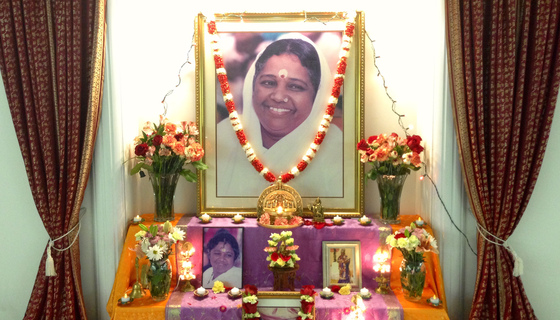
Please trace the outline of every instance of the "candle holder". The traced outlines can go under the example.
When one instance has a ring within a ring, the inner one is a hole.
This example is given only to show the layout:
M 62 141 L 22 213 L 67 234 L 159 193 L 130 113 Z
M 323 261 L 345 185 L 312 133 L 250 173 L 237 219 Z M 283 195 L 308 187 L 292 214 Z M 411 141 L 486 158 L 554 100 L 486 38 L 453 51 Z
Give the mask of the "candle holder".
M 375 291 L 376 293 L 381 294 L 388 294 L 391 289 L 389 287 L 389 279 L 384 277 L 385 276 L 381 275 L 375 278 L 376 283 L 377 281 L 378 287 Z
M 139 270 L 139 259 L 137 256 L 135 260 L 136 277 L 136 281 L 133 285 L 132 290 L 130 297 L 134 299 L 139 298 L 141 298 L 144 294 L 144 292 L 142 286 L 139 281 L 140 277 Z
M 180 291 L 185 292 L 191 292 L 195 290 L 195 288 L 190 281 L 196 278 L 192 272 L 193 265 L 190 261 L 190 257 L 195 253 L 194 246 L 189 242 L 183 242 L 182 247 L 181 256 L 183 257 L 181 273 L 179 277 L 181 281 Z

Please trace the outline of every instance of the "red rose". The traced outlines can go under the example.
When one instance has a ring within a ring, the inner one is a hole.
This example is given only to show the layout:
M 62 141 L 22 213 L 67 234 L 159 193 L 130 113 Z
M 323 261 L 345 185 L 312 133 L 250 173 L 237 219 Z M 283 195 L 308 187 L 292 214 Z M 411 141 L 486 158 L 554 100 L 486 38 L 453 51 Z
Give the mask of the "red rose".
M 152 142 L 153 146 L 157 146 L 161 145 L 163 138 L 161 135 L 157 135 L 153 138 Z
M 375 134 L 374 136 L 370 136 L 367 141 L 369 145 L 370 144 L 373 144 L 374 141 L 377 140 L 377 136 Z
M 266 180 L 270 182 L 274 182 L 276 179 L 276 177 L 270 172 L 268 172 L 265 176 L 265 180 Z
M 226 103 L 226 107 L 229 113 L 231 113 L 235 111 L 236 111 L 234 102 L 232 100 L 228 100 Z
M 332 292 L 337 293 L 338 293 L 341 287 L 336 285 L 333 285 L 330 287 Z
M 242 146 L 246 144 L 247 142 L 246 137 L 243 130 L 239 130 L 241 131 L 237 131 L 236 134 L 239 141 Z M 259 171 L 259 172 L 263 169 L 257 171 Z
M 179 133 L 174 136 L 177 141 L 180 141 L 184 136 L 184 134 L 183 133 Z
M 274 261 L 278 260 L 279 256 L 277 252 L 273 252 L 271 255 L 272 262 L 273 261 Z
M 316 292 L 314 290 L 315 286 L 313 285 L 303 285 L 301 290 L 300 291 L 301 295 L 303 295 L 314 296 Z
M 405 234 L 401 233 L 399 233 L 395 235 L 394 238 L 396 240 L 400 239 L 401 238 L 406 238 Z
M 258 292 L 257 286 L 248 284 L 244 286 L 245 294 L 248 295 L 256 295 Z
M 291 256 L 287 255 L 289 256 L 285 256 L 281 254 L 279 255 L 280 257 L 284 262 L 288 262 L 291 258 Z
M 424 149 L 420 144 L 420 143 L 422 140 L 422 138 L 421 137 L 417 135 L 412 135 L 414 136 L 408 136 L 407 139 L 407 144 L 412 151 L 417 153 L 420 154 Z
M 361 150 L 366 151 L 369 147 L 368 143 L 364 140 L 366 139 L 362 139 L 358 142 L 357 146 L 357 150 Z
M 314 303 L 315 302 L 309 302 L 302 300 L 301 303 L 301 311 L 304 313 L 311 313 L 313 309 Z
M 298 163 L 297 167 L 300 172 L 304 170 L 307 166 L 307 162 L 303 160 L 302 160 Z
M 147 152 L 149 147 L 148 146 L 146 143 L 144 143 L 137 145 L 135 148 L 135 154 L 138 156 L 145 156 Z
M 258 302 L 254 304 L 248 303 L 243 303 L 242 305 L 244 310 L 246 314 L 253 314 L 257 312 L 257 308 Z

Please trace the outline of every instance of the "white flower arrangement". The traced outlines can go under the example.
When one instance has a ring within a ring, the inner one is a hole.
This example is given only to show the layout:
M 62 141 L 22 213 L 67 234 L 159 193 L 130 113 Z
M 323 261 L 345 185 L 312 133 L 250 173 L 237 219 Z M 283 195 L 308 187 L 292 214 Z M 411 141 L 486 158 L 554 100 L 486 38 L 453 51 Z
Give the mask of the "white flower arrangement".
M 174 228 L 170 222 L 166 221 L 163 225 L 151 225 L 149 228 L 142 224 L 138 224 L 141 230 L 135 234 L 136 239 L 138 242 L 136 246 L 136 252 L 140 257 L 147 256 L 148 260 L 155 261 L 166 260 L 172 251 L 172 245 L 179 241 L 184 239 L 185 233 L 184 231 L 178 228 Z

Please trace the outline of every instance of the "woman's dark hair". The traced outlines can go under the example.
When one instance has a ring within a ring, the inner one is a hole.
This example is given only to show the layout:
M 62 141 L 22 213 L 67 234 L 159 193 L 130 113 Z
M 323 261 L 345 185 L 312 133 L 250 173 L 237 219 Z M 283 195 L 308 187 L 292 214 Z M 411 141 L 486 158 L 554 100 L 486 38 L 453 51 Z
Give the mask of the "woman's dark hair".
M 210 240 L 207 244 L 205 250 L 210 255 L 210 251 L 214 248 L 221 242 L 228 243 L 232 248 L 234 252 L 234 262 L 238 257 L 240 252 L 239 250 L 239 246 L 235 237 L 225 229 L 220 229 Z
M 253 83 L 262 70 L 267 61 L 274 55 L 278 56 L 285 53 L 297 56 L 303 66 L 307 71 L 312 83 L 316 95 L 320 83 L 321 75 L 321 71 L 320 60 L 317 52 L 313 45 L 308 42 L 301 39 L 280 39 L 270 44 L 263 52 L 257 60 L 255 64 L 255 71 Z

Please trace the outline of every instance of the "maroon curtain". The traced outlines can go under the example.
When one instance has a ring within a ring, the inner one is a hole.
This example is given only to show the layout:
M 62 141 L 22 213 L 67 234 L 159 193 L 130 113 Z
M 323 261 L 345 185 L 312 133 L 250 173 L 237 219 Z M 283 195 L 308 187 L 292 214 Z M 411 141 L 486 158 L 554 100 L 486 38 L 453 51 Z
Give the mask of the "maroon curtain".
M 13 121 L 36 207 L 50 238 L 54 240 L 73 230 L 69 235 L 54 243 L 54 247 L 60 249 L 67 248 L 77 234 L 76 226 L 91 165 L 93 147 L 100 114 L 105 31 L 104 0 L 75 1 L 71 0 L 1 0 L 0 5 L 0 68 Z M 78 240 L 68 250 L 61 252 L 53 250 L 52 255 L 57 276 L 45 277 L 46 250 L 42 258 L 24 319 L 86 319 L 80 276 L 79 245 Z
M 520 220 L 532 194 L 543 159 L 557 98 L 560 79 L 559 28 L 560 1 L 515 1 L 451 0 L 446 3 L 449 64 L 455 124 L 465 184 L 475 218 L 480 226 L 496 237 L 505 240 L 512 234 Z M 485 240 L 478 234 L 477 276 L 470 319 L 536 319 L 533 310 L 524 292 L 521 278 L 513 276 L 514 258 L 508 249 Z

